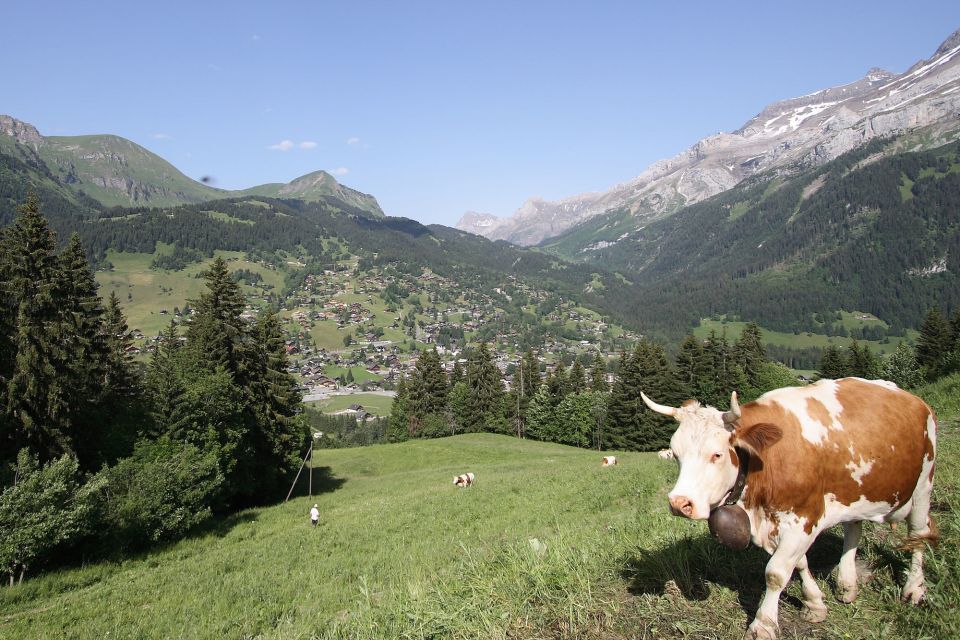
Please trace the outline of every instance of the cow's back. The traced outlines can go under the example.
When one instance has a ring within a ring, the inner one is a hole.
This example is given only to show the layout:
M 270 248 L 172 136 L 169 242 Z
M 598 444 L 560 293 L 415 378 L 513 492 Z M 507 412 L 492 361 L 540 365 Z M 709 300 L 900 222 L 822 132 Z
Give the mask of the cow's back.
M 922 400 L 888 382 L 846 378 L 838 381 L 826 380 L 804 387 L 777 389 L 742 407 L 741 427 L 762 423 L 775 424 L 782 432 L 782 438 L 763 452 L 762 459 L 752 459 L 744 503 L 749 508 L 761 508 L 768 512 L 790 512 L 806 519 L 809 527 L 821 521 L 827 505 L 837 505 L 839 510 L 854 504 L 858 513 L 838 515 L 836 510 L 827 519 L 840 521 L 861 515 L 874 519 L 910 501 L 922 473 L 932 474 L 935 454 L 935 422 L 932 410 Z

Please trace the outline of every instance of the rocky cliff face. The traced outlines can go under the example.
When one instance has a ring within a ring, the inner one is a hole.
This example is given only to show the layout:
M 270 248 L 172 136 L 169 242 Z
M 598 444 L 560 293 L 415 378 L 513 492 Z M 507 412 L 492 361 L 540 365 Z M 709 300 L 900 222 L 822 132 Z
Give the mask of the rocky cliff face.
M 900 75 L 873 68 L 859 81 L 771 104 L 736 131 L 707 137 L 677 156 L 656 162 L 635 178 L 601 193 L 581 194 L 557 201 L 530 199 L 509 218 L 484 217 L 479 225 L 475 218 L 463 217 L 456 227 L 494 239 L 505 239 L 521 245 L 532 245 L 612 209 L 627 209 L 638 218 L 638 226 L 671 214 L 683 206 L 694 203 L 729 189 L 755 173 L 772 169 L 792 171 L 824 163 L 879 136 L 900 135 L 926 127 L 929 145 L 941 144 L 956 136 L 960 127 L 960 30 L 951 35 L 929 60 L 922 60 Z

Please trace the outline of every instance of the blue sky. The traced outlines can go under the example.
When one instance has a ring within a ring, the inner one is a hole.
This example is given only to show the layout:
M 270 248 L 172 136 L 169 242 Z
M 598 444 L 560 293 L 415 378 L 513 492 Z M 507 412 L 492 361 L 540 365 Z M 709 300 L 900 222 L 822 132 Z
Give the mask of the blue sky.
M 45 135 L 112 133 L 126 137 L 161 155 L 191 177 L 212 176 L 216 186 L 232 189 L 288 180 L 320 168 L 333 172 L 342 183 L 376 196 L 387 213 L 452 226 L 467 209 L 508 216 L 530 196 L 557 198 L 606 188 L 637 175 L 652 162 L 675 154 L 708 134 L 736 129 L 770 102 L 853 81 L 876 65 L 898 73 L 932 52 L 960 23 L 960 2 L 606 2 L 162 2 L 47 2 L 38 0 L 5 5 L 0 111 L 34 124 Z

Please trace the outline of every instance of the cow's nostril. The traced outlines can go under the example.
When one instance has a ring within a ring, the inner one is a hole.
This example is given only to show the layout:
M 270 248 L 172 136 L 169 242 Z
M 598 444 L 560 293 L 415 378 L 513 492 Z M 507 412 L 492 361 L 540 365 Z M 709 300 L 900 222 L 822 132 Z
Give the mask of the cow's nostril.
M 677 515 L 683 515 L 690 517 L 693 512 L 693 508 L 692 501 L 685 496 L 671 496 L 669 499 L 671 510 Z

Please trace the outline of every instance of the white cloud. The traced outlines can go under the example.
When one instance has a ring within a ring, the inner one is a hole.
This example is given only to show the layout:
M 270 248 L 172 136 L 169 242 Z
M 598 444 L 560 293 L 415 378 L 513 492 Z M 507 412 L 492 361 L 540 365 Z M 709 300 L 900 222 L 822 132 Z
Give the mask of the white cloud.
M 351 137 L 347 139 L 346 144 L 351 145 L 359 145 L 361 141 L 360 138 L 356 137 Z
M 299 143 L 299 148 L 307 150 L 316 148 L 319 145 L 313 141 L 304 141 Z
M 285 139 L 280 142 L 276 144 L 271 145 L 268 147 L 270 150 L 287 151 L 294 147 L 294 143 L 290 140 Z
M 160 132 L 153 134 L 152 138 L 159 140 L 166 140 L 171 139 L 171 136 L 168 134 Z
M 343 176 L 349 174 L 349 169 L 344 167 L 340 167 L 330 171 L 331 174 L 337 176 Z

